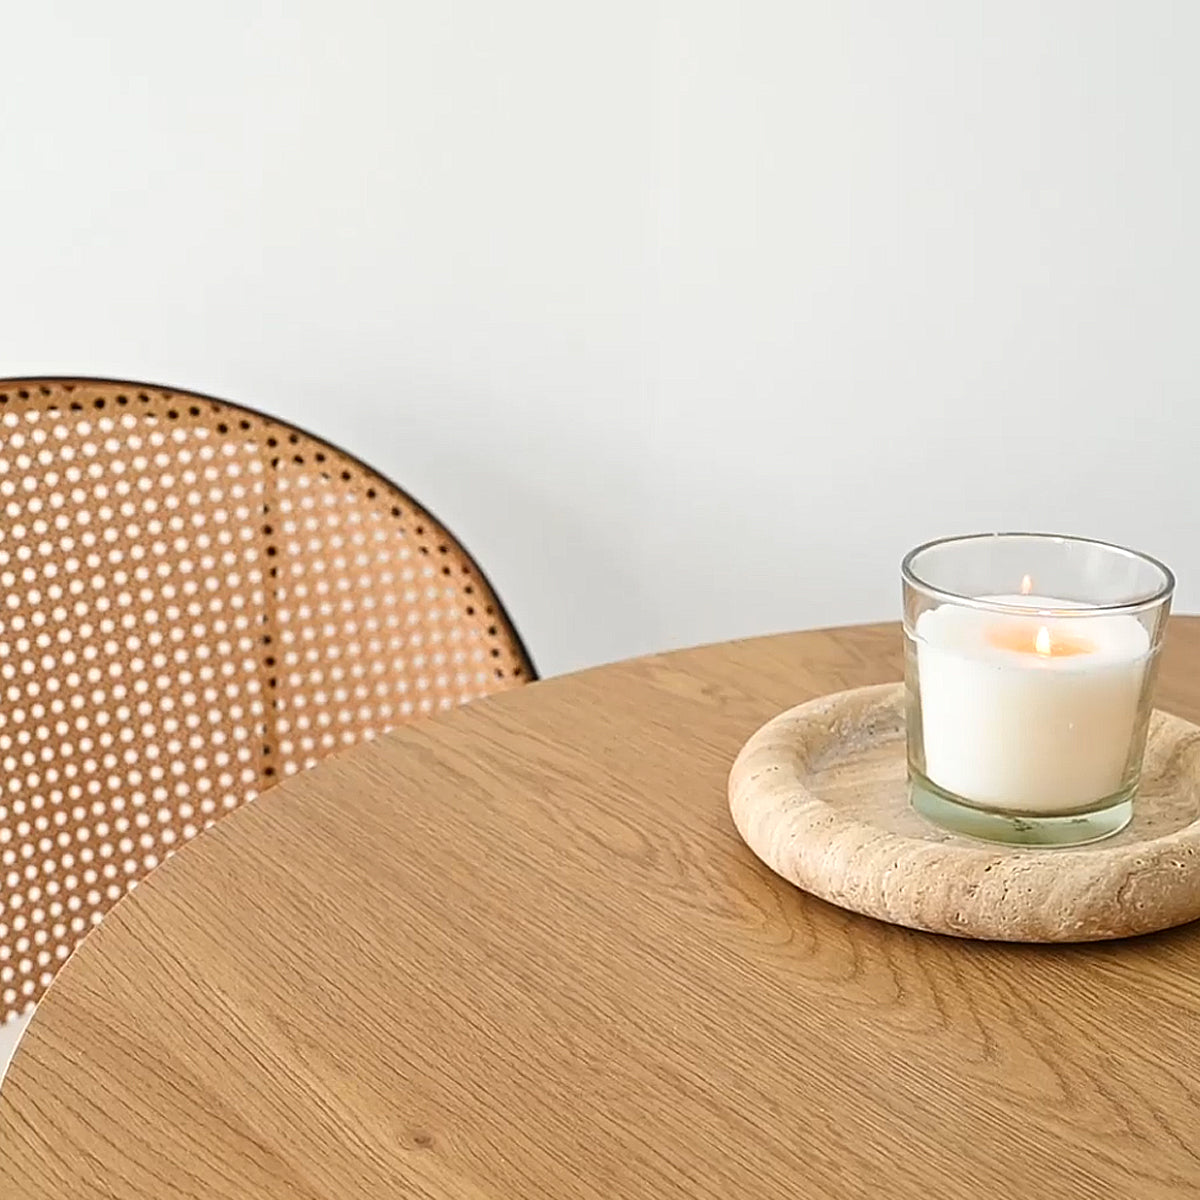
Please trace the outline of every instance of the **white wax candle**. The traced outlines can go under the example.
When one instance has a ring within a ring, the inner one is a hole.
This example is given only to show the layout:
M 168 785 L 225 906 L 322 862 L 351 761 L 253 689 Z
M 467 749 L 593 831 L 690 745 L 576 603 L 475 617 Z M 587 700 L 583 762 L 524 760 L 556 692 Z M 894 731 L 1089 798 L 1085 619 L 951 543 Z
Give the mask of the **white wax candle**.
M 916 631 L 925 768 L 928 778 L 941 788 L 980 805 L 1008 811 L 1042 814 L 1083 808 L 1121 790 L 1150 646 L 1149 634 L 1136 618 L 1124 615 L 1073 618 L 1043 614 L 1001 614 L 946 604 L 919 615 Z M 1060 609 L 1078 607 L 1070 602 L 1035 596 L 999 596 L 986 599 L 1011 605 Z

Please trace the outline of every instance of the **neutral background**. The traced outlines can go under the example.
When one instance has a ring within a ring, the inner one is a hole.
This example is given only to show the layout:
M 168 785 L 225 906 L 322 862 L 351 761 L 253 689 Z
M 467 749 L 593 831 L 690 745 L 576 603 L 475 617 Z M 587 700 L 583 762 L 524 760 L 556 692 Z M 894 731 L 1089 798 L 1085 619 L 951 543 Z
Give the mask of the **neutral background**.
M 185 4 L 110 2 L 3 5 L 0 101 L 0 372 L 109 374 L 193 387 L 261 407 L 329 436 L 396 477 L 452 526 L 486 566 L 547 673 L 698 640 L 895 615 L 898 557 L 912 542 L 954 531 L 1029 526 L 1119 539 L 1161 554 L 1181 575 L 1180 608 L 1200 604 L 1195 463 L 1199 430 L 1200 148 L 1199 6 L 1193 2 L 797 0 L 503 0 L 303 0 Z

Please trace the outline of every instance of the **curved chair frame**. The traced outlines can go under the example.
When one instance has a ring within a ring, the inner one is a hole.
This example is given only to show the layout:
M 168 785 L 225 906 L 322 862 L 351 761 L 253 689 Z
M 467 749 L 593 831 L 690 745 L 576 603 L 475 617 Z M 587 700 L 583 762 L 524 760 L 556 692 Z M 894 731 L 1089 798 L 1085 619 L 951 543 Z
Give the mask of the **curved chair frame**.
M 532 660 L 495 592 L 473 558 L 426 508 L 356 457 L 284 421 L 203 394 L 120 380 L 46 377 L 0 380 L 0 1021 L 31 1007 L 73 947 L 118 899 L 183 842 L 287 775 L 401 722 L 537 679 Z

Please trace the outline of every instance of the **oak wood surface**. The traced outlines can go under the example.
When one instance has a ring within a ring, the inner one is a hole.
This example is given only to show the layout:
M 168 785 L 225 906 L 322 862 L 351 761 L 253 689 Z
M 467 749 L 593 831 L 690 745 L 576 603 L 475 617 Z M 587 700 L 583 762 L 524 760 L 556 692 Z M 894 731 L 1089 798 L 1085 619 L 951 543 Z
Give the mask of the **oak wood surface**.
M 67 965 L 39 1009 L 0 1094 L 0 1197 L 24 1200 L 338 1200 L 667 1197 L 1185 1197 L 1200 1185 L 1200 932 L 1195 925 L 1136 940 L 1061 948 L 978 943 L 904 930 L 831 907 L 773 876 L 738 839 L 726 807 L 726 776 L 739 747 L 772 713 L 821 693 L 899 677 L 900 634 L 889 626 L 786 635 L 639 660 L 535 685 L 394 732 L 294 778 L 191 843 L 116 908 Z M 1158 705 L 1200 719 L 1200 620 L 1176 620 L 1169 636 Z

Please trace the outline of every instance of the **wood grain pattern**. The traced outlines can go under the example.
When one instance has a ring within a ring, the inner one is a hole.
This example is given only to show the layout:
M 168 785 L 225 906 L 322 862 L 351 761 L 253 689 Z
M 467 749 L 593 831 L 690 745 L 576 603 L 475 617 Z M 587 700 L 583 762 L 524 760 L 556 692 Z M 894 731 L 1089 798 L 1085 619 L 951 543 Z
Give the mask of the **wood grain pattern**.
M 402 729 L 295 778 L 199 838 L 122 902 L 64 969 L 36 1016 L 0 1095 L 0 1196 L 32 1200 L 337 1200 L 682 1197 L 1186 1197 L 1200 1184 L 1199 931 L 1193 926 L 1137 940 L 1053 948 L 967 942 L 908 931 L 832 908 L 772 875 L 739 840 L 725 805 L 728 769 L 742 743 L 774 712 L 824 692 L 899 678 L 901 641 L 894 626 L 761 639 L 636 661 L 537 685 Z M 1176 621 L 1165 656 L 1159 703 L 1188 717 L 1200 716 L 1200 621 Z
M 1153 713 L 1134 817 L 1125 829 L 1102 842 L 1052 849 L 988 844 L 947 832 L 922 817 L 909 803 L 905 743 L 905 687 L 899 683 L 858 688 L 821 697 L 779 714 L 755 733 L 737 757 L 728 782 L 731 813 L 742 838 L 776 873 L 817 896 L 853 911 L 913 928 L 958 936 L 1020 942 L 1075 942 L 1125 937 L 1169 928 L 1200 918 L 1200 727 L 1162 711 Z

